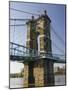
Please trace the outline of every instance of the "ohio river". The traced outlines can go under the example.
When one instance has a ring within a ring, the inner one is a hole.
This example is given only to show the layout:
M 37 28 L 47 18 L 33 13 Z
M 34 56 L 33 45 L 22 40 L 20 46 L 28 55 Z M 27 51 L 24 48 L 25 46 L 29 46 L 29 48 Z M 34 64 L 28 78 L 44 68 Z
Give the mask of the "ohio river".
M 10 88 L 19 88 L 23 87 L 23 78 L 10 78 Z M 55 75 L 55 85 L 65 85 L 65 75 Z

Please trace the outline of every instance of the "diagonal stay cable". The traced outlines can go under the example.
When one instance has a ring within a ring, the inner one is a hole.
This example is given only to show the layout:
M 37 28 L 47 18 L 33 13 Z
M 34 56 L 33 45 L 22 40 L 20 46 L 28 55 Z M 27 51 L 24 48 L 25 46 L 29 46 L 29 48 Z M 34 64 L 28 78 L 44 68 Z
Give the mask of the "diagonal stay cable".
M 26 26 L 26 24 L 16 24 L 14 25 L 9 25 L 12 26 Z
M 13 20 L 20 21 L 27 21 L 32 19 L 28 19 L 24 18 L 26 19 L 20 18 L 12 18 L 8 19 L 11 20 L 15 21 Z
M 66 44 L 65 43 L 61 37 L 60 37 L 58 33 L 56 33 L 55 29 L 51 26 L 52 29 L 51 29 L 53 32 L 55 34 L 62 44 Z
M 52 41 L 49 37 L 45 36 L 47 39 L 51 40 L 52 43 L 59 51 L 64 52 L 63 50 L 58 47 L 55 43 L 55 42 Z M 45 28 L 46 29 L 49 24 L 47 24 Z M 40 27 L 40 29 L 44 29 L 42 28 Z
M 53 32 L 60 41 L 62 44 L 63 46 L 65 43 L 62 38 L 57 34 L 59 33 L 56 33 L 56 32 L 52 26 L 50 27 L 52 28 L 51 31 L 53 31 Z M 48 23 L 45 28 L 47 28 L 49 24 L 49 21 Z
M 45 36 L 48 40 L 49 39 L 52 43 L 57 49 L 58 50 L 62 52 L 65 52 L 63 50 L 56 45 L 54 41 L 49 38 Z
M 16 9 L 15 8 L 11 8 L 9 9 L 13 10 L 24 13 L 30 14 L 34 15 L 39 16 L 39 14 L 37 14 L 25 11 Z

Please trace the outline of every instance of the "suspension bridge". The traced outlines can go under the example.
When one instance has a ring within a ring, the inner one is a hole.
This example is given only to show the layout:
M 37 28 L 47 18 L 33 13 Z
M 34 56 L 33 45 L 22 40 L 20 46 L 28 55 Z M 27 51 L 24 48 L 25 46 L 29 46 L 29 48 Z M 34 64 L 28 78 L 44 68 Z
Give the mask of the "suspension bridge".
M 20 63 L 24 63 L 24 87 L 30 87 L 39 86 L 43 86 L 54 85 L 54 76 L 53 72 L 54 74 L 53 65 L 55 63 L 60 63 L 65 64 L 66 62 L 65 55 L 64 53 L 62 54 L 57 54 L 52 52 L 52 45 L 60 52 L 65 52 L 62 50 L 64 49 L 59 48 L 59 45 L 58 47 L 54 41 L 53 43 L 53 40 L 51 38 L 50 30 L 53 30 L 52 31 L 57 38 L 58 39 L 59 39 L 63 46 L 65 44 L 63 40 L 54 29 L 54 28 L 51 29 L 50 24 L 51 22 L 50 18 L 49 17 L 46 12 L 46 10 L 44 15 L 39 16 L 39 14 L 36 14 L 20 10 L 12 8 L 10 8 L 10 9 L 15 11 L 29 14 L 36 15 L 38 16 L 38 19 L 34 19 L 34 16 L 32 16 L 32 19 L 24 19 L 10 18 L 10 21 L 24 21 L 27 23 L 23 24 L 18 24 L 14 23 L 13 25 L 10 25 L 10 27 L 14 27 L 14 33 L 13 31 L 14 34 L 15 32 L 15 29 L 16 31 L 15 27 L 25 27 L 27 25 L 28 29 L 27 27 L 27 42 L 26 40 L 27 45 L 25 46 L 14 42 L 10 42 L 10 60 L 12 61 L 16 61 Z M 40 40 L 39 39 L 39 44 L 38 41 L 38 36 Z M 38 49 L 39 46 L 40 52 Z M 14 35 L 15 38 L 15 34 Z

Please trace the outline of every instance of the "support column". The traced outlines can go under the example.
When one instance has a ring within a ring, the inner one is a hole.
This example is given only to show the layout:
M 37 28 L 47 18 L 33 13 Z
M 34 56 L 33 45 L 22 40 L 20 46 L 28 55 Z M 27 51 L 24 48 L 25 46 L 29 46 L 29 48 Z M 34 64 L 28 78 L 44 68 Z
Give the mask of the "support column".
M 23 80 L 24 78 L 23 83 L 24 88 L 25 87 L 28 87 L 28 72 L 29 74 L 28 66 L 28 62 L 24 62 L 24 75 Z
M 44 60 L 44 86 L 50 86 L 54 85 L 54 73 L 53 66 L 53 62 L 49 60 Z
M 36 88 L 38 86 L 44 86 L 44 69 L 43 64 L 43 60 L 42 60 L 35 62 L 34 67 L 34 74 L 35 80 L 35 84 Z
M 35 85 L 35 81 L 34 74 L 33 73 L 34 63 L 35 62 L 31 61 L 29 63 L 29 69 L 28 82 L 28 87 L 34 87 Z

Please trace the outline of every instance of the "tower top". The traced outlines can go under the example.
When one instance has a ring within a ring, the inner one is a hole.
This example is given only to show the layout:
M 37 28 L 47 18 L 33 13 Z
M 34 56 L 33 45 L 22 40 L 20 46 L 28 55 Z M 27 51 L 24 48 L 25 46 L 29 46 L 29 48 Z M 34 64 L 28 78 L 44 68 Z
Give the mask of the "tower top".
M 50 18 L 47 14 L 47 10 L 44 10 L 44 14 L 40 15 L 36 20 L 37 21 L 40 19 L 44 18 L 44 20 L 49 20 L 47 21 L 51 22 Z
M 34 22 L 35 22 L 34 16 L 32 15 L 30 20 L 25 23 L 28 24 Z
M 45 10 L 44 12 L 46 16 L 47 12 L 47 11 Z
M 32 20 L 34 20 L 34 16 L 32 16 Z

